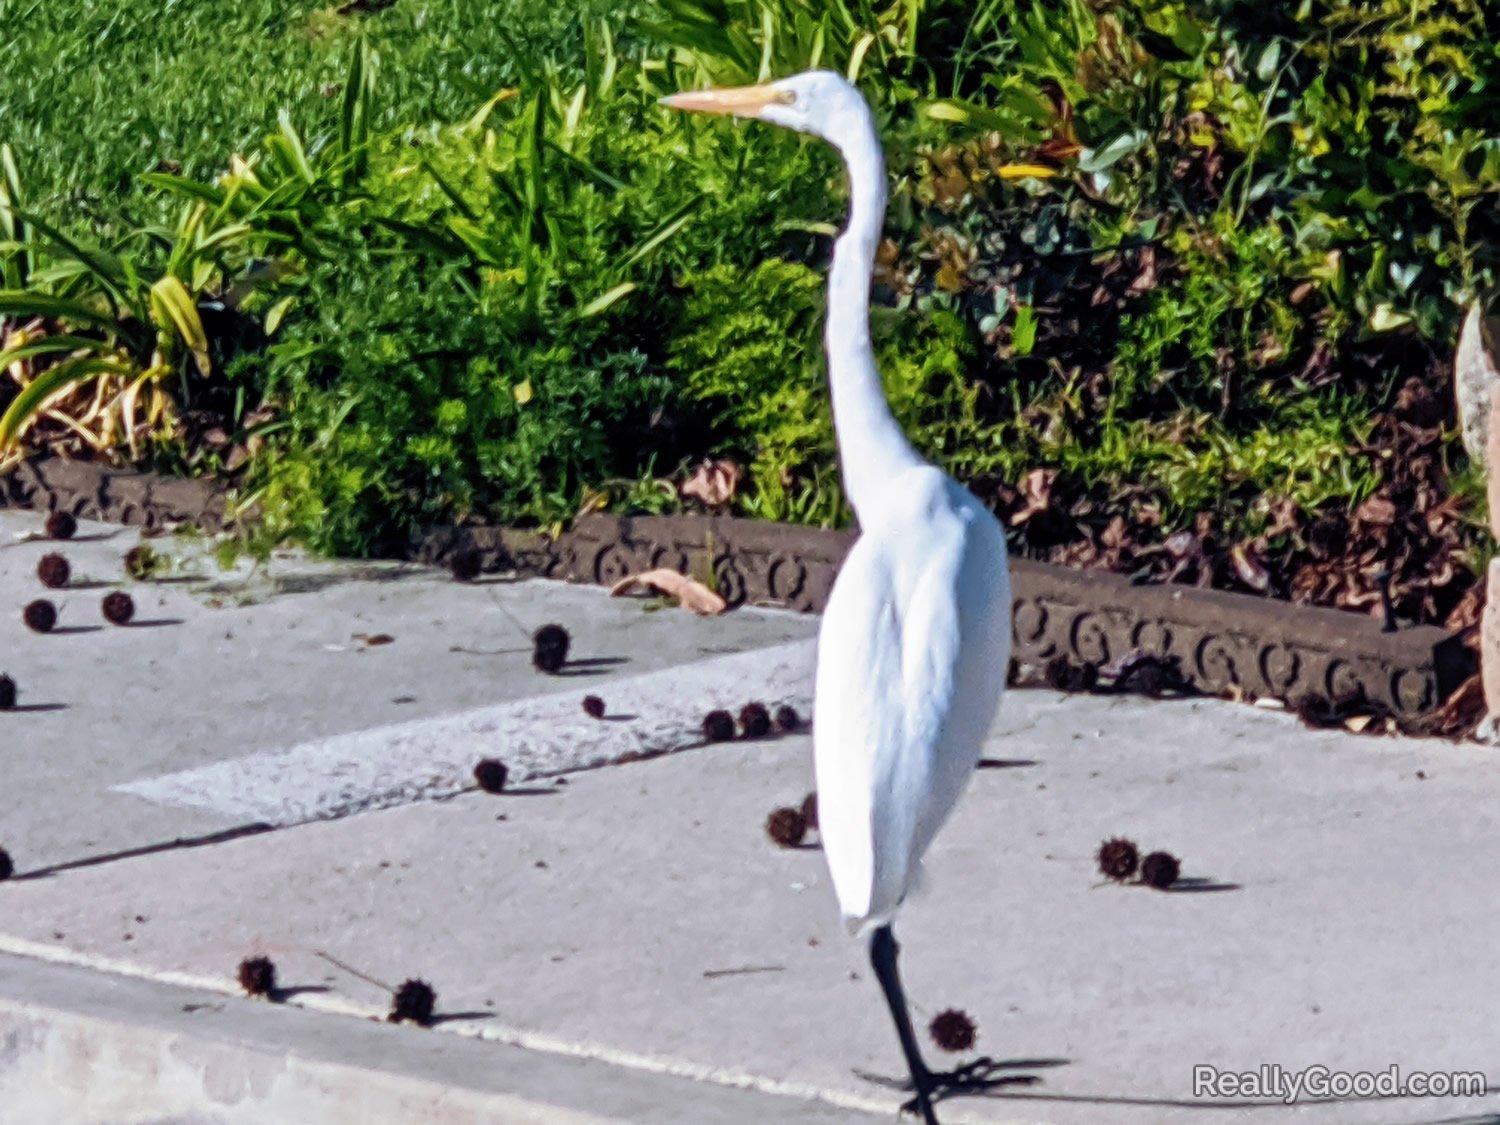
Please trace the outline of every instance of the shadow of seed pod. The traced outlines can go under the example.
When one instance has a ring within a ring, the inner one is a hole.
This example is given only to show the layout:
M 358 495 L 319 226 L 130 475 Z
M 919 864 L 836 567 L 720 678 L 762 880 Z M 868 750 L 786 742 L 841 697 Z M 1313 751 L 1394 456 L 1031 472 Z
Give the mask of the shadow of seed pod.
M 759 702 L 752 702 L 745 705 L 740 712 L 739 717 L 740 728 L 744 738 L 753 739 L 765 737 L 770 731 L 772 726 L 770 713 L 764 704 Z
M 43 633 L 50 632 L 56 625 L 58 613 L 54 604 L 44 599 L 37 599 L 26 605 L 23 611 L 23 620 L 27 627 L 36 632 Z
M 733 718 L 728 711 L 720 709 L 711 711 L 706 715 L 703 721 L 703 727 L 705 738 L 710 742 L 720 742 L 733 740 L 735 733 L 735 726 Z
M 1098 849 L 1096 858 L 1100 873 L 1111 880 L 1122 882 L 1128 879 L 1136 873 L 1139 861 L 1138 849 L 1132 841 L 1124 838 L 1112 838 L 1103 842 Z
M 495 758 L 487 758 L 479 761 L 474 767 L 473 774 L 477 783 L 482 790 L 488 793 L 497 794 L 503 791 L 507 780 L 508 770 L 504 763 Z
M 955 1009 L 949 1009 L 938 1014 L 930 1023 L 929 1032 L 933 1040 L 942 1050 L 955 1053 L 971 1050 L 977 1040 L 977 1032 L 974 1022 L 965 1012 Z
M 793 848 L 802 843 L 807 831 L 807 822 L 800 810 L 790 807 L 782 807 L 773 811 L 768 818 L 766 824 L 766 832 L 771 839 L 783 848 Z
M 37 567 L 38 578 L 44 586 L 54 589 L 65 587 L 71 578 L 71 569 L 68 560 L 60 554 L 50 553 L 43 556 L 39 561 Z
M 566 663 L 571 639 L 567 630 L 561 625 L 553 623 L 541 626 L 533 635 L 534 650 L 533 655 L 533 664 L 538 670 L 554 675 L 561 670 Z
M 135 605 L 130 595 L 122 591 L 114 591 L 104 597 L 101 603 L 101 611 L 104 618 L 112 624 L 122 626 L 128 624 L 133 618 L 135 611 Z
M 237 976 L 240 986 L 249 996 L 269 996 L 276 990 L 276 970 L 273 962 L 264 955 L 243 959 L 239 964 Z
M 14 680 L 7 675 L 0 674 L 0 710 L 12 710 L 16 705 L 18 695 L 17 686 Z
M 592 694 L 583 698 L 582 705 L 584 712 L 594 719 L 602 719 L 606 712 L 605 702 L 599 697 Z
M 77 521 L 71 514 L 64 511 L 55 511 L 48 516 L 44 526 L 45 535 L 50 538 L 60 540 L 71 539 L 77 532 Z
M 424 1027 L 430 1025 L 435 1009 L 435 992 L 426 982 L 416 979 L 408 979 L 395 991 L 391 1010 L 387 1018 L 387 1022 L 396 1023 L 408 1020 Z
M 1141 882 L 1157 889 L 1164 889 L 1176 882 L 1180 874 L 1180 863 L 1177 858 L 1168 853 L 1159 851 L 1148 854 L 1141 863 Z

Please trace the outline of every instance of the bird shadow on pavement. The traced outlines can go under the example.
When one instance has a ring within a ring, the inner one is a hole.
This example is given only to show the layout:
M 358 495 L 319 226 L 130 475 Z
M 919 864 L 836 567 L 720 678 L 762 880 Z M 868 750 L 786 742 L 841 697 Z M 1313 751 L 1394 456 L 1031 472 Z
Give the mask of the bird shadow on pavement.
M 997 1060 L 984 1056 L 948 1071 L 932 1073 L 937 1085 L 930 1096 L 934 1104 L 956 1098 L 971 1097 L 1003 1097 L 1008 1090 L 1036 1085 L 1043 1080 L 1041 1075 L 1023 1072 L 1047 1069 L 1068 1065 L 1073 1060 L 1061 1058 L 1025 1058 Z M 910 1078 L 900 1079 L 883 1076 L 857 1069 L 853 1072 L 863 1080 L 904 1093 L 913 1092 L 914 1086 Z M 916 1112 L 917 1104 L 915 1098 L 902 1106 L 904 1113 Z
M 1202 1099 L 1014 1090 L 979 1096 L 1008 1100 L 1161 1109 L 1182 1109 L 1214 1111 L 1288 1110 L 1287 1120 L 1298 1119 L 1310 1106 L 1331 1106 L 1369 1103 L 1389 1105 L 1395 1098 L 1376 1094 L 1341 1097 L 1301 1098 L 1291 1101 L 1282 1098 Z M 1500 1125 L 1500 1113 L 1480 1113 L 1412 1121 L 1409 1125 Z M 1488 1085 L 1483 1096 L 1492 1096 L 1500 1092 L 1500 1088 Z

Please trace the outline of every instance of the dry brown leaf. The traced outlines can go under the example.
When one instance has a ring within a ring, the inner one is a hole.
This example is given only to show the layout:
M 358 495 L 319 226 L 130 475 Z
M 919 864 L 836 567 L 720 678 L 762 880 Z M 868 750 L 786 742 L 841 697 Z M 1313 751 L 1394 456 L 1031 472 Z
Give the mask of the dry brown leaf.
M 1229 557 L 1235 576 L 1242 584 L 1258 593 L 1265 594 L 1269 592 L 1271 584 L 1271 576 L 1269 571 L 1246 544 L 1241 543 L 1233 547 L 1229 553 Z
M 628 591 L 638 584 L 650 586 L 669 596 L 677 598 L 682 606 L 700 615 L 721 615 L 728 607 L 724 598 L 700 582 L 670 569 L 658 568 L 628 576 L 615 583 L 610 590 L 611 596 L 618 596 Z
M 1355 513 L 1356 518 L 1365 523 L 1377 526 L 1390 526 L 1395 523 L 1397 515 L 1395 504 L 1385 497 L 1372 496 L 1360 504 Z
M 688 479 L 679 488 L 679 495 L 685 499 L 695 499 L 711 507 L 720 507 L 729 503 L 735 496 L 744 470 L 734 462 L 726 459 L 704 460 Z
M 1023 524 L 1033 517 L 1049 509 L 1052 505 L 1052 490 L 1058 475 L 1057 469 L 1039 468 L 1027 472 L 1020 483 L 1023 500 L 1021 508 L 1011 516 L 1012 526 L 1017 526 Z

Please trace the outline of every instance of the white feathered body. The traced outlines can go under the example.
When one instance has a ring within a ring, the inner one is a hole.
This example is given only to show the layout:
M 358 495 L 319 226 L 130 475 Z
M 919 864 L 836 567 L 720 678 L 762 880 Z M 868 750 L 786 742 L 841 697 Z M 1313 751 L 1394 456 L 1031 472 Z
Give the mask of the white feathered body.
M 867 499 L 860 512 L 862 531 L 843 565 L 827 605 L 820 630 L 813 732 L 821 839 L 840 906 L 849 928 L 860 932 L 889 922 L 914 881 L 922 855 L 952 810 L 976 766 L 1005 685 L 1011 646 L 1011 594 L 1004 533 L 994 516 L 961 485 L 931 465 L 918 464 L 891 477 L 876 504 Z

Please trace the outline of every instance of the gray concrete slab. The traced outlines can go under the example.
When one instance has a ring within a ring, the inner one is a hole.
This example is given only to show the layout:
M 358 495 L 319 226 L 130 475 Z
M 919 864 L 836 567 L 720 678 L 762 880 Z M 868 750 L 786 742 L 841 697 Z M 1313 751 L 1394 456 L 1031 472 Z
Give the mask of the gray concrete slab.
M 544 582 L 492 580 L 462 586 L 435 569 L 389 564 L 314 563 L 293 555 L 221 572 L 206 542 L 168 538 L 151 541 L 172 563 L 167 582 L 124 582 L 123 557 L 140 539 L 137 531 L 84 523 L 76 539 L 62 543 L 29 540 L 42 521 L 31 513 L 0 512 L 0 668 L 19 683 L 22 708 L 0 714 L 0 839 L 26 869 L 226 829 L 243 823 L 237 809 L 149 802 L 116 786 L 323 739 L 588 688 L 601 694 L 633 677 L 813 635 L 816 620 L 751 608 L 709 620 L 676 610 L 653 612 L 639 599 L 610 599 L 599 589 Z M 544 676 L 531 667 L 529 631 L 556 620 L 572 631 L 574 663 L 562 677 Z M 108 626 L 98 611 L 102 596 L 117 586 L 133 593 L 138 623 L 126 629 Z M 44 636 L 22 625 L 20 608 L 35 597 L 48 597 L 61 608 L 61 630 Z M 70 560 L 75 578 L 69 589 L 48 592 L 35 577 L 37 560 L 55 550 Z M 392 643 L 371 646 L 359 638 L 383 635 Z
M 979 1024 L 979 1049 L 1039 1080 L 1000 1099 L 953 1102 L 944 1122 L 1167 1123 L 1200 1121 L 1386 1123 L 1495 1120 L 1500 1099 L 1339 1099 L 1287 1109 L 1274 1099 L 1194 1098 L 1193 1067 L 1495 1072 L 1500 1032 L 1488 999 L 1500 984 L 1490 945 L 1500 914 L 1488 862 L 1500 824 L 1500 772 L 1488 750 L 1305 731 L 1288 715 L 1210 700 L 1163 702 L 1022 692 L 1008 695 L 984 768 L 929 859 L 929 887 L 903 914 L 904 969 L 920 1025 L 948 1006 L 966 1009 Z M 285 984 L 329 987 L 293 1003 L 377 1016 L 390 1002 L 378 986 L 329 964 L 319 950 L 384 983 L 421 975 L 436 985 L 441 1013 L 472 1013 L 433 1030 L 762 1091 L 816 1096 L 835 1106 L 890 1112 L 897 1100 L 852 1071 L 897 1072 L 899 1055 L 860 948 L 842 933 L 819 852 L 775 848 L 762 828 L 772 807 L 800 800 L 812 778 L 807 738 L 717 747 L 573 776 L 551 796 L 461 796 L 0 886 L 0 948 L 164 980 L 227 989 L 238 959 L 257 950 L 276 958 Z M 1092 853 L 1114 833 L 1178 854 L 1192 883 L 1177 894 L 1098 884 Z

